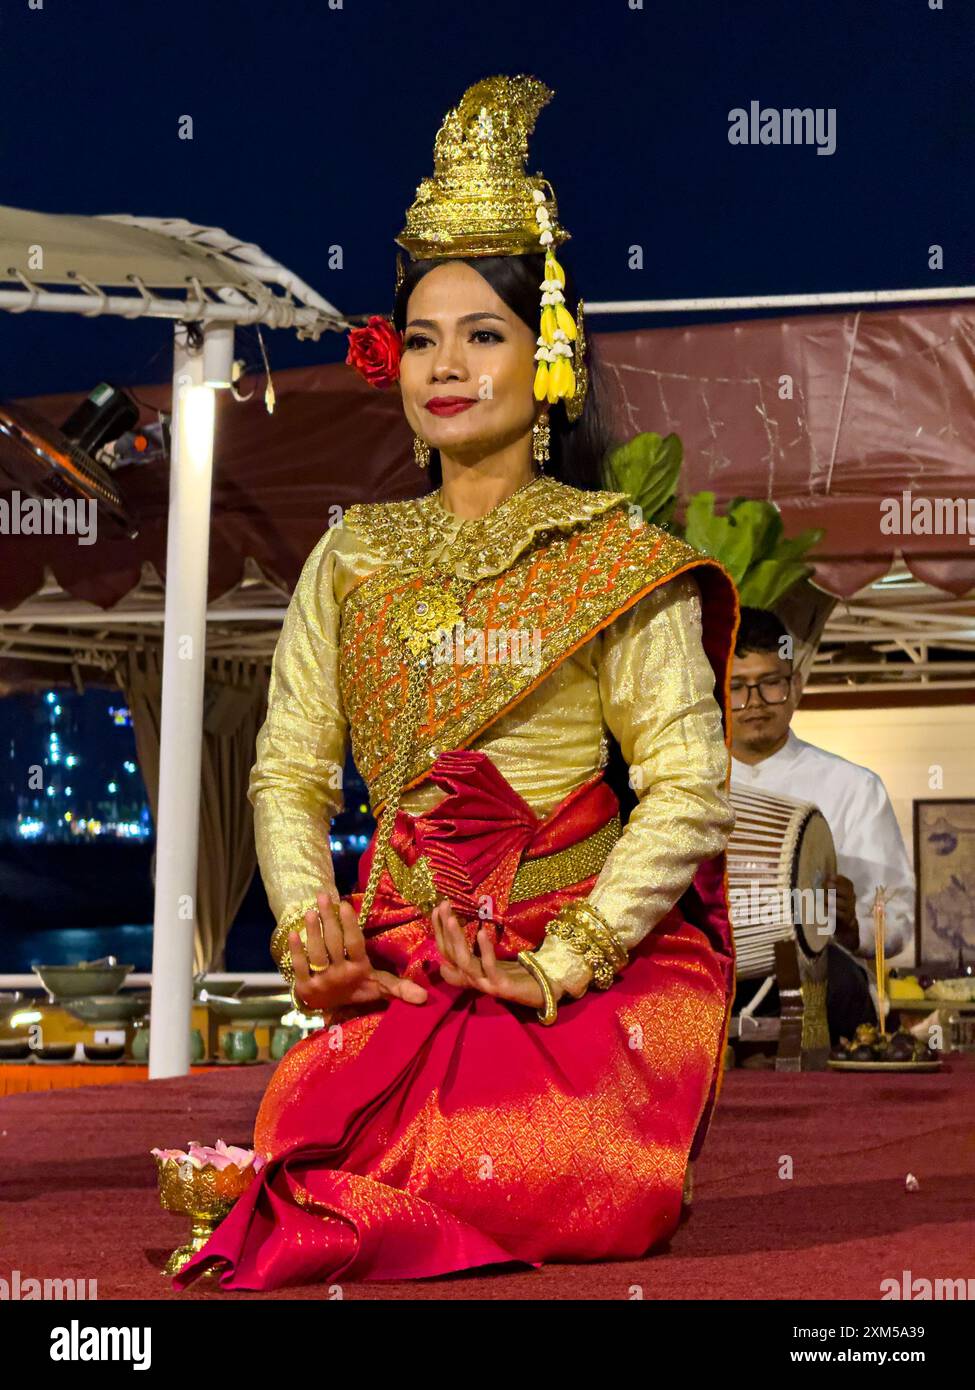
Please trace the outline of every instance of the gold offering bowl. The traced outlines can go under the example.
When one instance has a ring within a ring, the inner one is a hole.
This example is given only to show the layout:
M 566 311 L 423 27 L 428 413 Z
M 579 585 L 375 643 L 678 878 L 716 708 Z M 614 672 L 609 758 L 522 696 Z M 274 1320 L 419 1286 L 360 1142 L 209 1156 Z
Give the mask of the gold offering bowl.
M 157 1159 L 160 1204 L 167 1210 L 191 1217 L 190 1239 L 171 1253 L 162 1272 L 171 1277 L 178 1273 L 207 1242 L 215 1229 L 255 1178 L 255 1172 L 252 1164 L 242 1169 L 233 1164 L 221 1170 L 210 1164 L 198 1168 L 187 1161 Z

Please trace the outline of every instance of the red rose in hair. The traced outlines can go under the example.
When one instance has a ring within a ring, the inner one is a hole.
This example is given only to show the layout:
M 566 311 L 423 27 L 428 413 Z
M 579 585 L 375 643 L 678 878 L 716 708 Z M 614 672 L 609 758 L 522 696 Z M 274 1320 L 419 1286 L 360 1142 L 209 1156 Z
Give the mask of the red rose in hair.
M 375 315 L 369 317 L 366 326 L 349 330 L 349 348 L 345 363 L 351 366 L 371 385 L 379 389 L 388 389 L 399 377 L 399 371 L 402 341 L 401 335 L 387 318 Z

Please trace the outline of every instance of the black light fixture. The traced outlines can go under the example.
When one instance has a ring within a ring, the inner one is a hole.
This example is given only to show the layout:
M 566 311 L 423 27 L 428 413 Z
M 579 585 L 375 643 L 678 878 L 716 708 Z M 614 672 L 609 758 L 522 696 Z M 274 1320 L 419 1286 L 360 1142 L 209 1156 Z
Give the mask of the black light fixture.
M 112 475 L 93 456 L 104 446 L 132 429 L 138 422 L 140 410 L 134 400 L 124 390 L 103 382 L 95 387 L 59 428 L 23 403 L 0 402 L 0 474 L 33 497 L 67 500 L 85 499 L 96 502 L 114 524 L 132 539 L 138 534 L 138 527 Z

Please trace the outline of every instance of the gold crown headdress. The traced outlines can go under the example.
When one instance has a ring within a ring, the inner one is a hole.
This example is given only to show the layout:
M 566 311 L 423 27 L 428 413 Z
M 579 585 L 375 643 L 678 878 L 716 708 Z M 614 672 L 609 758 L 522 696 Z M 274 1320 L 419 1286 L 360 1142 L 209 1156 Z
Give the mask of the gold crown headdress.
M 559 224 L 555 197 L 550 183 L 541 174 L 527 175 L 528 140 L 538 115 L 555 93 L 533 76 L 492 76 L 471 86 L 448 113 L 435 139 L 433 177 L 422 180 L 402 233 L 394 240 L 416 259 L 545 253 L 545 267 L 540 289 L 540 329 L 537 343 L 534 393 L 536 400 L 564 400 L 569 420 L 576 420 L 582 412 L 587 383 L 582 299 L 577 302 L 578 326 L 564 302 L 565 275 L 554 250 L 570 236 Z M 403 277 L 402 257 L 398 257 L 397 289 Z

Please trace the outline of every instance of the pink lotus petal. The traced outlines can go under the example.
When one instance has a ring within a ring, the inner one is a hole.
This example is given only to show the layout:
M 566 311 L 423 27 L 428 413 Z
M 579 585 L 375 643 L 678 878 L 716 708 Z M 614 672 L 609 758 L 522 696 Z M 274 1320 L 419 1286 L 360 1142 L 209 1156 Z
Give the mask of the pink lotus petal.
M 192 1143 L 188 1146 L 187 1155 L 189 1161 L 199 1168 L 211 1164 L 219 1168 L 227 1165 L 222 1156 L 212 1147 Z
M 211 1146 L 201 1144 L 193 1140 L 187 1147 L 187 1151 L 188 1155 L 194 1155 L 207 1156 L 211 1155 L 217 1151 Z
M 189 1141 L 186 1146 L 186 1158 L 194 1167 L 199 1169 L 203 1167 L 207 1161 L 205 1154 L 207 1150 L 197 1141 Z
M 248 1166 L 253 1162 L 255 1155 L 253 1150 L 245 1149 L 235 1146 L 230 1146 L 227 1150 L 227 1156 L 231 1158 L 239 1167 L 244 1168 Z
M 221 1138 L 214 1146 L 202 1145 L 195 1141 L 189 1143 L 186 1150 L 153 1148 L 150 1152 L 152 1156 L 163 1162 L 171 1161 L 180 1164 L 190 1163 L 194 1169 L 200 1170 L 209 1164 L 220 1172 L 235 1166 L 242 1171 L 252 1165 L 255 1173 L 264 1166 L 265 1160 L 252 1149 L 227 1145 Z
M 240 1168 L 244 1169 L 253 1163 L 255 1156 L 255 1150 L 238 1146 L 229 1146 L 220 1138 L 215 1146 L 217 1151 L 227 1157 Z
M 231 1166 L 237 1167 L 243 1171 L 254 1162 L 255 1154 L 253 1149 L 246 1149 L 239 1146 L 229 1146 L 222 1140 L 218 1140 L 215 1146 L 190 1145 L 190 1154 L 222 1171 Z

